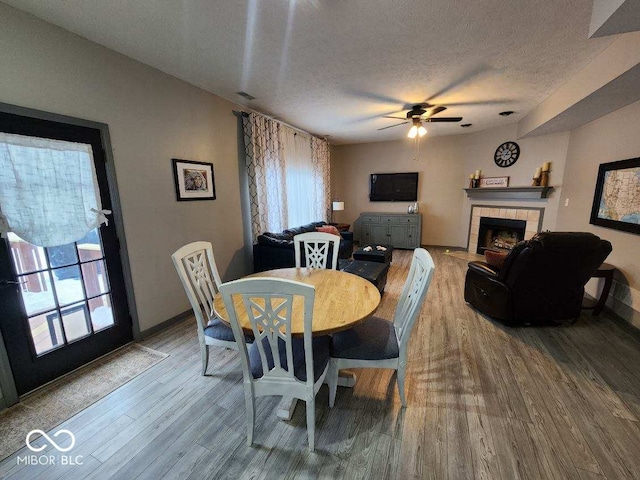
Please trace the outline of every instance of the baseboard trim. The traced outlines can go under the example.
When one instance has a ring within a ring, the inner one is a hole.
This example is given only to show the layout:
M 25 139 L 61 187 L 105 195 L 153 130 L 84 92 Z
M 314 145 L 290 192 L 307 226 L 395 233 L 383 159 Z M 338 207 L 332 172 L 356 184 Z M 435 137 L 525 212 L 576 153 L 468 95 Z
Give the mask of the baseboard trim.
M 177 315 L 150 328 L 141 332 L 140 333 L 140 338 L 135 341 L 140 341 L 145 340 L 157 333 L 189 317 L 194 315 L 193 309 L 190 309 Z
M 432 248 L 438 248 L 453 251 L 467 251 L 466 247 L 453 246 L 443 245 L 439 245 L 423 244 L 422 243 L 421 248 L 427 249 Z
M 633 324 L 622 316 L 613 310 L 608 306 L 605 305 L 603 309 L 603 313 L 607 314 L 612 320 L 615 323 L 623 329 L 627 333 L 634 337 L 636 340 L 640 341 L 640 329 Z
M 615 298 L 610 296 L 609 299 L 613 299 L 613 302 L 617 305 L 617 309 L 623 307 L 629 319 L 612 309 L 609 305 L 605 305 L 600 316 L 605 315 L 627 333 L 634 337 L 636 340 L 640 341 L 640 330 L 632 321 L 634 316 L 638 315 L 638 313 L 630 307 L 620 302 Z M 595 303 L 597 300 L 591 295 L 585 292 L 585 297 Z

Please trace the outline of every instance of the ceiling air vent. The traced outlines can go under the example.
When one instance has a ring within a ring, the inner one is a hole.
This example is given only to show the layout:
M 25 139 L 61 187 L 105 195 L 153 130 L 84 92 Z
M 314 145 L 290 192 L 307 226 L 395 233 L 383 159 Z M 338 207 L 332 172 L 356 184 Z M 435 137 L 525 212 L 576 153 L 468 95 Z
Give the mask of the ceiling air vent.
M 255 97 L 245 92 L 241 91 L 240 92 L 236 92 L 236 94 L 248 100 L 254 100 L 255 98 Z

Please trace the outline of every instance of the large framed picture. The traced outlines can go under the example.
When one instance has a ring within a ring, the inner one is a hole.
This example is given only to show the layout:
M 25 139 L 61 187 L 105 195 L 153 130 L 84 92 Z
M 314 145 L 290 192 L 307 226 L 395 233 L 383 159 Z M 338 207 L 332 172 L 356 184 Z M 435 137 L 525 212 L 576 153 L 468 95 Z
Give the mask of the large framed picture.
M 633 233 L 640 234 L 640 158 L 625 160 L 601 164 L 599 168 L 590 222 L 592 224 Z
M 200 200 L 216 200 L 213 166 L 212 163 L 176 159 L 172 159 L 174 172 L 174 177 L 177 201 Z

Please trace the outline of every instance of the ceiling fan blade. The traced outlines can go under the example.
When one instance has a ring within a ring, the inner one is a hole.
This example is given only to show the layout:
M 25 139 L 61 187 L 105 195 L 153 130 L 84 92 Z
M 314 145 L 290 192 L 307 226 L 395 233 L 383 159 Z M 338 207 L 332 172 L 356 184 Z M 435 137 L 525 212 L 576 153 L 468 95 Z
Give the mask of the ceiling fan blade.
M 381 117 L 386 118 L 388 118 L 402 120 L 406 120 L 406 117 L 400 117 L 384 115 Z
M 513 102 L 510 100 L 504 99 L 506 100 L 497 100 L 475 101 L 462 102 L 446 103 L 450 107 L 456 107 L 461 106 L 465 107 L 472 106 L 486 106 L 501 105 L 508 106 Z
M 436 101 L 436 99 L 443 96 L 447 93 L 472 80 L 478 77 L 485 75 L 493 69 L 491 67 L 484 65 L 480 65 L 466 72 L 460 77 L 451 83 L 445 86 L 425 100 L 425 102 Z M 448 102 L 447 104 L 451 106 Z
M 425 118 L 426 119 L 427 119 L 438 113 L 439 113 L 447 109 L 447 107 L 442 106 L 438 106 L 436 107 L 435 107 L 429 112 Z
M 431 122 L 429 123 L 438 122 L 458 122 L 462 120 L 462 117 L 439 117 L 435 118 L 428 118 L 423 120 L 426 122 Z
M 406 121 L 401 123 L 389 126 L 377 129 L 378 130 L 384 130 L 386 129 L 395 127 L 409 123 L 410 122 Z

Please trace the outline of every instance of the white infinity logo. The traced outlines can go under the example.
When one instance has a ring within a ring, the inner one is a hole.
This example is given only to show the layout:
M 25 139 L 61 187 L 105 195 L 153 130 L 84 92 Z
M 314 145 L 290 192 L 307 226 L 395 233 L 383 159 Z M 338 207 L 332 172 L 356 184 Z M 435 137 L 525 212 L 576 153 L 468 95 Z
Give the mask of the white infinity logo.
M 29 432 L 26 437 L 26 444 L 29 449 L 34 452 L 40 452 L 46 448 L 46 444 L 39 447 L 35 447 L 30 444 L 30 439 L 33 435 L 38 434 L 42 435 L 54 448 L 61 452 L 67 452 L 71 450 L 74 446 L 76 441 L 74 434 L 70 431 L 65 429 L 60 430 L 53 434 L 53 437 L 57 437 L 61 434 L 68 434 L 71 440 L 71 444 L 67 447 L 62 447 L 57 444 L 53 439 L 42 430 L 37 429 Z

